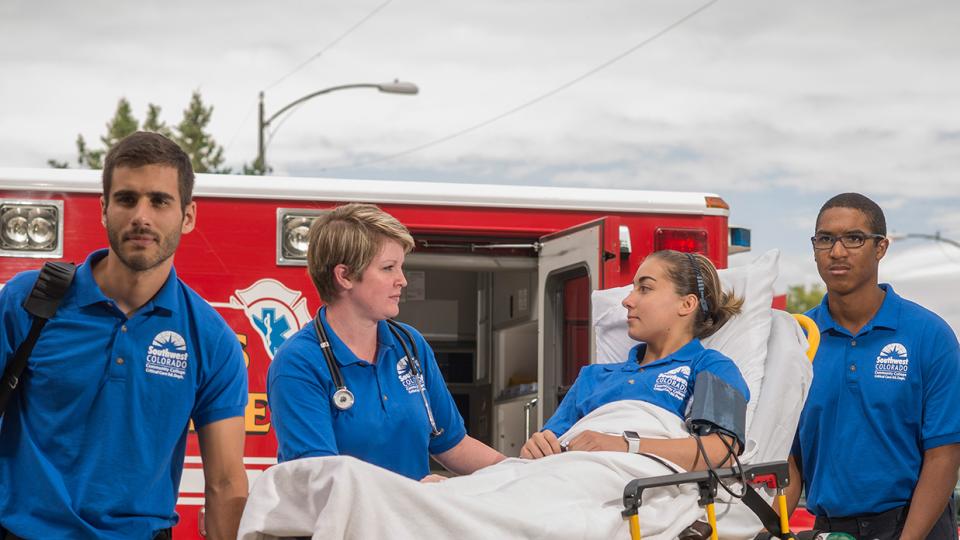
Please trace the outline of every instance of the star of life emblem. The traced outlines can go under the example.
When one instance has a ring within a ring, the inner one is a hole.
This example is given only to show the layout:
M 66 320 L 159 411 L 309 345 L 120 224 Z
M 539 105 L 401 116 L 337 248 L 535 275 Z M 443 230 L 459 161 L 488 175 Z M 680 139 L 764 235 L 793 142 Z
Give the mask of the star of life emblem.
M 225 307 L 242 310 L 261 339 L 265 350 L 271 360 L 282 344 L 311 320 L 306 300 L 299 291 L 291 290 L 277 280 L 267 278 L 259 280 L 246 289 L 236 290 L 226 305 L 211 303 L 214 307 Z

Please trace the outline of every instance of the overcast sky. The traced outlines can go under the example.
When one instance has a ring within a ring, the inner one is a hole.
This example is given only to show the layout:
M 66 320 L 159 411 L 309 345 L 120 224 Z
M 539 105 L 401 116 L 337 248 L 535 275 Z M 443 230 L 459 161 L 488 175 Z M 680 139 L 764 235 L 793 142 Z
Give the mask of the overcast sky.
M 731 222 L 753 229 L 754 253 L 779 246 L 784 252 L 781 284 L 817 280 L 808 242 L 819 206 L 834 193 L 853 190 L 871 195 L 885 208 L 891 230 L 960 236 L 960 3 L 954 1 L 718 1 L 674 30 L 566 89 L 464 136 L 392 159 L 384 159 L 490 119 L 560 87 L 639 44 L 706 3 L 683 0 L 425 2 L 421 0 L 286 1 L 134 2 L 38 2 L 3 0 L 0 9 L 0 166 L 44 167 L 48 158 L 74 160 L 77 133 L 96 142 L 120 97 L 127 97 L 141 120 L 149 102 L 161 105 L 165 121 L 176 124 L 194 89 L 215 107 L 210 129 L 234 167 L 256 156 L 256 96 L 265 89 L 267 114 L 312 91 L 334 85 L 400 79 L 416 83 L 422 91 L 415 97 L 354 90 L 321 96 L 299 107 L 277 128 L 266 155 L 276 174 L 621 188 L 698 190 L 718 193 L 731 204 Z M 296 73 L 285 76 L 380 6 L 380 11 Z

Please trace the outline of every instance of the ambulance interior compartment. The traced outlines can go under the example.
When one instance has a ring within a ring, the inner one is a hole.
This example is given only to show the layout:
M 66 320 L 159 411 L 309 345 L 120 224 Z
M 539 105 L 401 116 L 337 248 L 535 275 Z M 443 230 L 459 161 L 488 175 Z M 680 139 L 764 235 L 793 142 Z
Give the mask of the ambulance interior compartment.
M 586 267 L 575 267 L 549 276 L 547 284 L 538 284 L 538 257 L 532 251 L 528 256 L 485 254 L 442 254 L 415 252 L 408 255 L 404 266 L 408 283 L 401 299 L 399 320 L 412 325 L 422 332 L 434 351 L 441 371 L 465 422 L 468 434 L 510 457 L 517 456 L 529 430 L 537 430 L 540 419 L 548 418 L 571 385 L 581 367 L 590 361 L 589 338 L 589 284 Z M 545 353 L 542 397 L 538 401 L 538 303 L 543 290 L 550 299 L 545 318 L 553 320 L 544 330 L 550 342 Z

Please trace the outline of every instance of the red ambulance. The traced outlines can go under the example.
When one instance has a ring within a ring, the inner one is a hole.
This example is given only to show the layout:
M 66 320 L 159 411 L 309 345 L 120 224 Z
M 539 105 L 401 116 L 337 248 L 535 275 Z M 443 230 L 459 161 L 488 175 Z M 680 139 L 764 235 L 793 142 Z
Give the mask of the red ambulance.
M 548 418 L 584 363 L 593 361 L 594 351 L 590 311 L 590 291 L 629 284 L 634 270 L 648 253 L 661 249 L 702 252 L 722 269 L 730 253 L 749 249 L 749 230 L 728 227 L 729 207 L 718 195 L 703 193 L 310 178 L 259 177 L 200 174 L 194 192 L 198 205 L 197 228 L 183 239 L 175 260 L 178 275 L 221 313 L 242 343 L 249 373 L 249 403 L 246 409 L 245 465 L 251 480 L 276 461 L 276 447 L 265 391 L 267 368 L 279 345 L 313 318 L 320 302 L 304 267 L 307 231 L 312 219 L 331 207 L 349 201 L 371 202 L 395 216 L 411 230 L 417 245 L 405 263 L 408 279 L 399 319 L 417 327 L 430 342 L 470 434 L 508 455 L 517 455 L 528 433 Z M 0 283 L 49 259 L 81 262 L 90 251 L 107 245 L 100 221 L 100 171 L 0 168 Z M 175 538 L 200 538 L 204 486 L 196 435 L 190 435 L 177 510 L 180 516 Z

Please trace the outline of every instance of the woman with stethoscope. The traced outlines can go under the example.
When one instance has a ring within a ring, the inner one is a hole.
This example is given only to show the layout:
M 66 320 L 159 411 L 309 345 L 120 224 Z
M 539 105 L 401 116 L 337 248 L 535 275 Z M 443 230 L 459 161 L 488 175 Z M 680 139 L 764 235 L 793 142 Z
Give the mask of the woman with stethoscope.
M 466 434 L 464 423 L 443 380 L 431 348 L 416 329 L 390 320 L 398 315 L 401 290 L 406 284 L 402 269 L 405 254 L 413 248 L 413 239 L 401 223 L 375 206 L 366 204 L 347 204 L 318 217 L 310 229 L 307 259 L 309 273 L 325 306 L 319 310 L 315 320 L 287 340 L 276 355 L 268 371 L 267 391 L 280 462 L 309 457 L 349 455 L 417 480 L 429 477 L 429 455 L 456 474 L 468 474 L 504 459 L 503 455 Z

